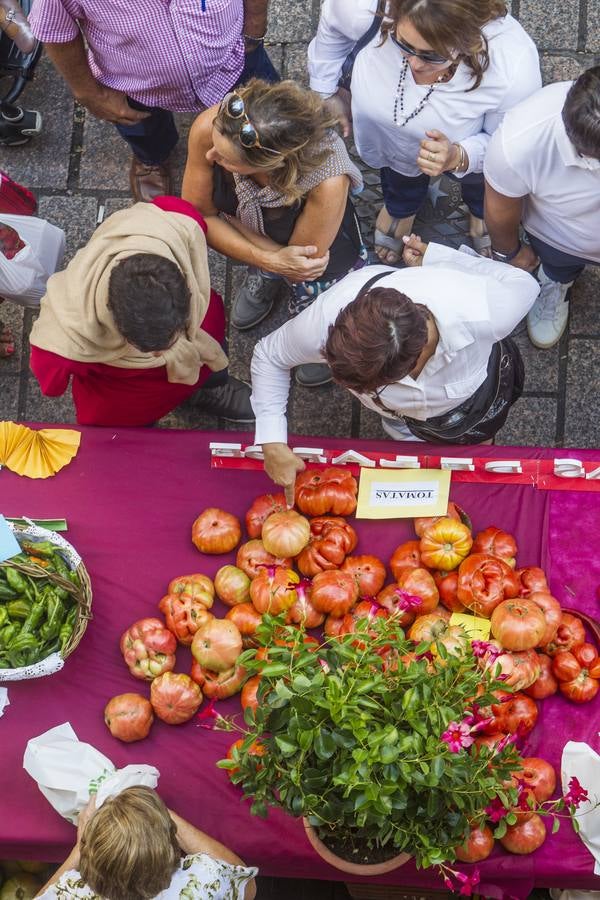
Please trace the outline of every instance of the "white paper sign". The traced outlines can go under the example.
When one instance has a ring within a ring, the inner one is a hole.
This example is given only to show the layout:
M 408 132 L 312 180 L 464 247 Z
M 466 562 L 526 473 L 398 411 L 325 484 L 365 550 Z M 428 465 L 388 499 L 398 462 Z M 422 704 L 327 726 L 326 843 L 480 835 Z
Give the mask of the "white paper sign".
M 356 517 L 375 519 L 444 515 L 447 509 L 450 480 L 450 473 L 439 470 L 396 470 L 390 471 L 363 469 L 360 476 L 358 503 Z

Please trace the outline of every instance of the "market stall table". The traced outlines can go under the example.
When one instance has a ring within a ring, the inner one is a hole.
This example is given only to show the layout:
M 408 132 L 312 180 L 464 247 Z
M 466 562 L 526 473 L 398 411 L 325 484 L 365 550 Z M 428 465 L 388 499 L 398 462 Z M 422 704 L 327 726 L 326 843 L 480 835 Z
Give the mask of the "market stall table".
M 68 519 L 67 536 L 84 558 L 94 586 L 93 618 L 80 645 L 59 673 L 43 679 L 8 684 L 10 704 L 0 722 L 2 765 L 0 772 L 0 858 L 64 859 L 75 838 L 74 829 L 53 810 L 21 767 L 26 740 L 68 720 L 80 739 L 96 746 L 119 766 L 138 761 L 158 766 L 161 773 L 159 789 L 164 800 L 181 814 L 235 850 L 247 863 L 259 866 L 263 875 L 343 880 L 345 876 L 316 856 L 304 835 L 302 823 L 274 810 L 265 821 L 250 816 L 249 806 L 216 765 L 236 735 L 199 728 L 197 719 L 176 728 L 157 721 L 148 740 L 127 746 L 112 738 L 103 722 L 103 709 L 109 697 L 128 691 L 148 692 L 148 686 L 130 677 L 117 645 L 122 631 L 138 618 L 154 615 L 171 577 L 198 571 L 210 575 L 235 556 L 206 557 L 197 552 L 190 541 L 191 522 L 207 506 L 219 506 L 242 517 L 254 497 L 272 488 L 264 472 L 210 468 L 209 441 L 236 441 L 236 435 L 142 429 L 84 429 L 78 457 L 55 477 L 44 481 L 25 480 L 4 469 L 0 474 L 0 510 L 5 516 Z M 594 550 L 600 525 L 600 497 L 594 493 L 543 491 L 525 485 L 452 483 L 450 496 L 470 513 L 476 531 L 492 523 L 514 534 L 519 545 L 518 564 L 545 567 L 552 590 L 562 604 L 598 615 L 595 587 L 600 583 L 600 558 Z M 533 856 L 517 857 L 498 850 L 480 866 L 482 894 L 524 896 L 536 885 L 600 890 L 600 878 L 593 875 L 594 861 L 567 821 Z M 580 708 L 559 697 L 541 703 L 538 724 L 525 746 L 527 755 L 542 755 L 558 766 L 562 748 L 567 739 L 583 740 L 599 751 L 600 698 Z M 360 552 L 375 552 L 386 561 L 396 545 L 414 536 L 410 521 L 366 522 L 356 522 Z M 519 459 L 564 456 L 566 452 L 531 448 L 443 448 L 446 455 Z M 410 862 L 377 882 L 425 887 L 442 886 L 433 872 L 417 872 Z M 318 439 L 318 446 L 390 451 L 390 443 Z M 189 649 L 179 648 L 177 671 L 189 671 Z M 237 697 L 219 705 L 226 716 L 240 711 Z M 401 453 L 426 453 L 427 444 L 402 444 Z M 600 458 L 599 451 L 569 451 L 579 459 Z

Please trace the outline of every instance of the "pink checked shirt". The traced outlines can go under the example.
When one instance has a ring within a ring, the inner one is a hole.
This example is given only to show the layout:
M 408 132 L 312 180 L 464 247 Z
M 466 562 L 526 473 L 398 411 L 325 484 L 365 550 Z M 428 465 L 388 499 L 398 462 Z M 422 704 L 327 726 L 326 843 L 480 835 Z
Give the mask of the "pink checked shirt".
M 198 110 L 218 102 L 237 81 L 243 68 L 244 44 L 242 36 L 244 16 L 243 0 L 35 0 L 29 17 L 33 32 L 38 39 L 47 43 L 64 43 L 74 40 L 81 32 L 89 45 L 88 58 L 93 77 L 104 85 L 124 92 L 139 102 L 176 111 Z

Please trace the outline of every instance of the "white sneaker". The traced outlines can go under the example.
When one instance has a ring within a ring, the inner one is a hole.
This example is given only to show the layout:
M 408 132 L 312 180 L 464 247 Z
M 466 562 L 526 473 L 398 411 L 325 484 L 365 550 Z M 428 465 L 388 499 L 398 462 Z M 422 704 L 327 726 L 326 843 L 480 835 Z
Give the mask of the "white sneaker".
M 541 349 L 547 349 L 555 345 L 560 339 L 567 325 L 569 313 L 569 302 L 565 298 L 573 283 L 562 284 L 551 280 L 541 265 L 538 272 L 538 280 L 541 286 L 540 292 L 533 306 L 527 316 L 527 328 L 530 339 L 533 345 Z

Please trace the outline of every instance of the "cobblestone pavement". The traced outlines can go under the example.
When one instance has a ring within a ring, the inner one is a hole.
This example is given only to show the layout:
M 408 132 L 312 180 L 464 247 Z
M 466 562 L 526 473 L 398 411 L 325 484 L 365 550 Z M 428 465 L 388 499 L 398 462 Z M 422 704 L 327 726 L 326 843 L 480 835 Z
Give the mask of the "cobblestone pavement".
M 23 148 L 3 148 L 0 164 L 17 180 L 34 189 L 39 198 L 39 214 L 66 230 L 69 258 L 88 240 L 102 211 L 106 215 L 129 204 L 127 147 L 111 126 L 86 115 L 76 104 L 46 58 L 41 60 L 34 81 L 24 96 L 27 105 L 44 113 L 43 135 Z M 600 446 L 600 417 L 589 413 L 597 408 L 600 358 L 600 269 L 588 269 L 573 289 L 570 329 L 558 346 L 549 351 L 536 351 L 529 343 L 522 324 L 515 335 L 525 358 L 527 375 L 524 394 L 498 438 L 502 444 Z M 600 45 L 600 0 L 521 0 L 512 6 L 541 48 L 545 80 L 571 78 L 596 61 Z M 17 351 L 9 361 L 0 360 L 0 419 L 60 422 L 75 421 L 70 396 L 44 399 L 28 368 L 28 337 L 34 313 L 4 304 L 1 317 L 12 326 L 17 338 Z M 311 390 L 293 386 L 290 404 L 290 427 L 295 433 L 374 438 L 384 438 L 378 415 L 364 409 L 346 392 L 332 385 Z M 271 0 L 271 54 L 285 76 L 305 81 L 306 41 L 314 31 L 320 0 Z M 424 238 L 459 245 L 466 233 L 466 214 L 456 184 L 445 179 L 433 185 L 416 227 Z M 285 300 L 283 296 L 272 315 L 249 333 L 229 332 L 231 370 L 236 376 L 248 379 L 251 351 L 257 339 L 277 327 L 285 318 Z M 223 293 L 228 307 L 245 269 L 210 251 L 211 274 L 214 286 Z M 377 172 L 365 170 L 365 190 L 357 205 L 366 240 L 370 241 L 375 214 L 382 201 Z M 162 420 L 161 426 L 199 429 L 228 427 L 215 419 L 205 418 L 183 407 Z M 192 116 L 179 116 L 181 139 L 174 158 L 180 179 L 185 158 L 186 137 Z

